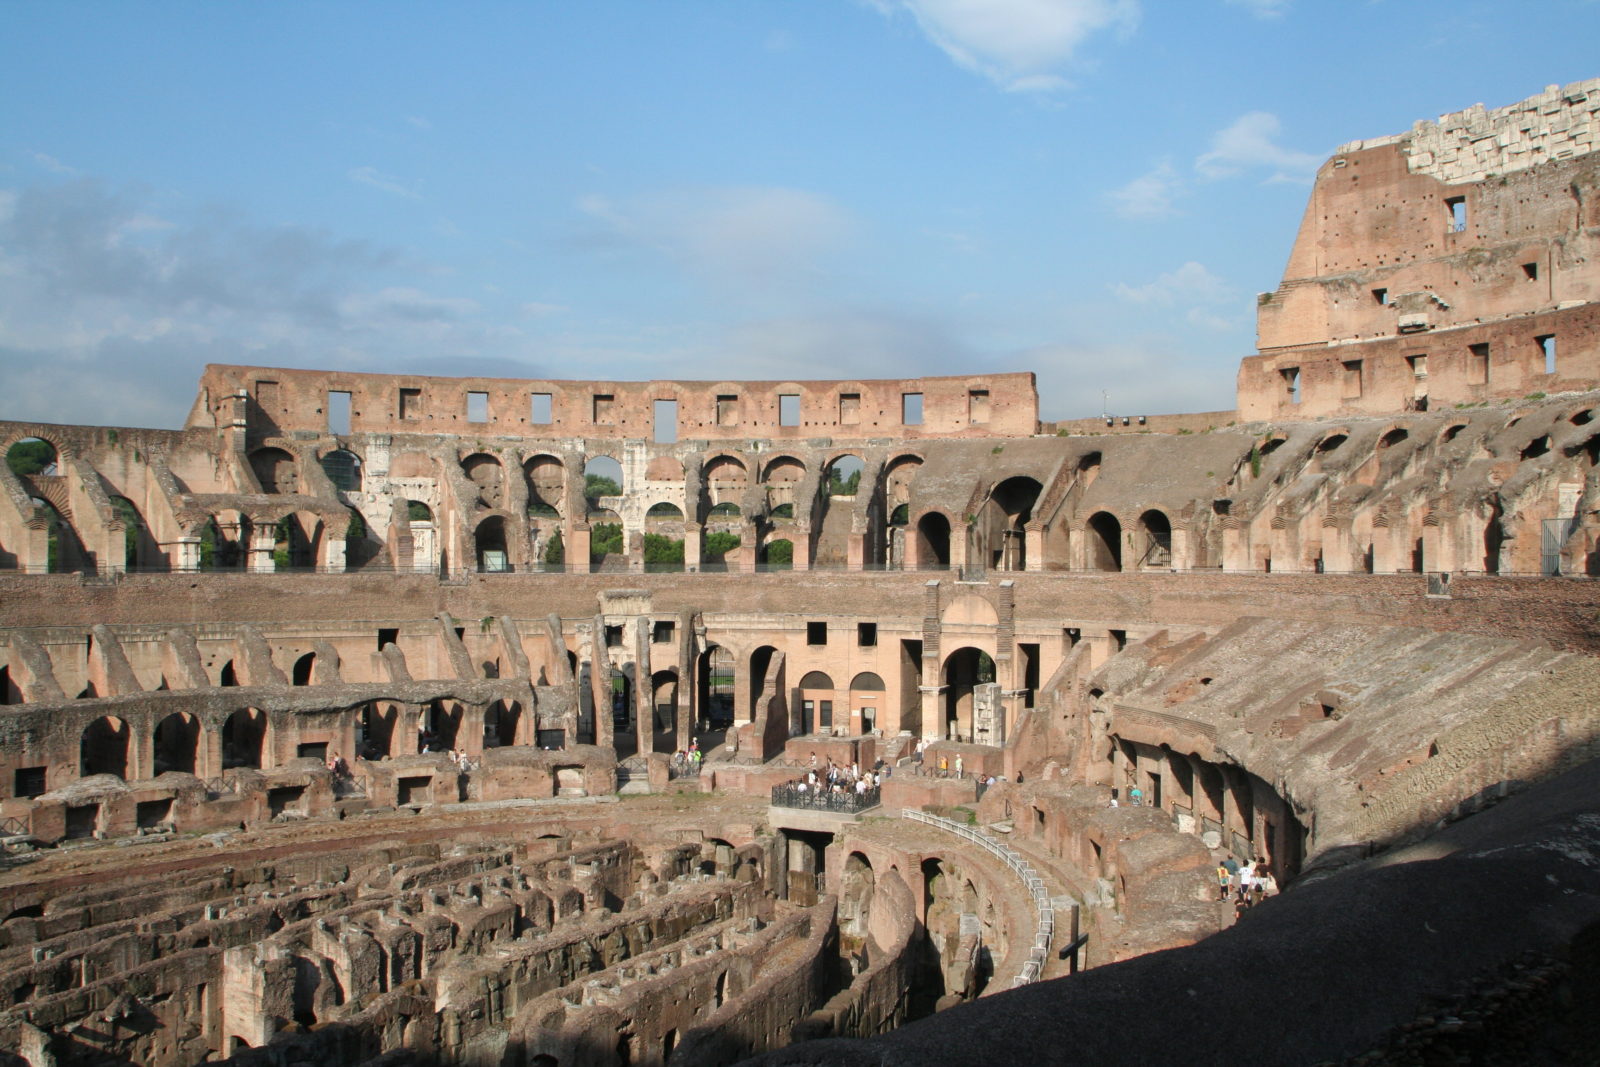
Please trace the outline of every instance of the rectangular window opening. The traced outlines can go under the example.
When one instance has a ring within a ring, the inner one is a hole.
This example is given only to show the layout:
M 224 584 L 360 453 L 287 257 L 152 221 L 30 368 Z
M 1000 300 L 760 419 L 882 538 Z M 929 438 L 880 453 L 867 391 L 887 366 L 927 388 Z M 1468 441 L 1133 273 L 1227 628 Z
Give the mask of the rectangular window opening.
M 860 418 L 860 395 L 856 393 L 842 393 L 839 397 L 839 421 L 841 425 L 852 425 L 859 424 Z
M 1076 646 L 1081 639 L 1081 630 L 1076 627 L 1064 628 L 1064 636 L 1069 649 Z
M 1446 198 L 1445 204 L 1449 213 L 1450 225 L 1450 232 L 1457 233 L 1466 231 L 1468 221 L 1466 200 L 1464 196 Z
M 1537 336 L 1535 340 L 1544 359 L 1544 373 L 1549 375 L 1557 372 L 1557 352 L 1555 334 Z
M 487 392 L 469 391 L 467 395 L 467 421 L 474 423 L 483 423 L 489 421 L 489 397 Z
M 1297 367 L 1283 368 L 1279 372 L 1284 384 L 1288 399 L 1291 404 L 1299 404 L 1301 399 L 1300 382 L 1300 369 Z
M 1418 354 L 1405 357 L 1414 379 L 1421 380 L 1426 379 L 1428 375 L 1428 358 L 1426 354 Z
M 828 638 L 826 622 L 807 622 L 807 644 L 811 646 L 826 646 Z
M 678 427 L 677 423 L 678 403 L 676 399 L 656 399 L 653 403 L 653 442 L 659 444 L 675 444 L 678 439 Z
M 1362 397 L 1362 375 L 1363 361 L 1359 360 L 1343 361 L 1344 379 L 1344 389 L 1343 394 L 1345 399 L 1356 399 Z
M 604 642 L 606 647 L 610 648 L 621 647 L 623 640 L 623 627 L 620 625 L 606 625 L 604 629 Z
M 1539 275 L 1539 264 L 1535 261 L 1521 264 L 1522 270 L 1527 280 L 1536 281 Z
M 1470 345 L 1469 376 L 1469 384 L 1487 384 L 1489 377 L 1489 368 L 1490 346 L 1487 342 Z
M 778 398 L 779 404 L 779 425 L 783 427 L 795 427 L 800 425 L 801 406 L 799 394 L 780 394 Z
M 328 433 L 335 435 L 348 435 L 351 431 L 352 394 L 347 391 L 329 391 L 327 398 L 327 413 Z
M 607 424 L 611 423 L 613 416 L 614 395 L 609 394 L 593 394 L 593 416 L 592 421 L 596 424 Z
M 530 399 L 530 413 L 529 420 L 531 425 L 550 425 L 553 421 L 553 398 L 551 393 L 532 393 Z
M 30 798 L 42 795 L 46 792 L 46 776 L 47 768 L 43 766 L 17 768 L 14 773 L 14 797 L 19 798 Z
M 675 622 L 670 621 L 655 621 L 652 626 L 652 641 L 659 644 L 673 641 L 675 633 Z
M 1383 306 L 1387 306 L 1390 302 L 1388 288 L 1373 288 L 1371 293 L 1376 303 Z
M 422 393 L 421 388 L 400 388 L 399 393 L 399 418 L 404 420 L 421 418 L 423 412 Z
M 921 425 L 924 420 L 924 395 L 920 393 L 903 393 L 902 398 L 902 424 L 907 425 Z
M 390 644 L 396 644 L 398 640 L 399 632 L 398 628 L 379 628 L 377 635 L 377 648 L 381 652 L 383 648 Z
M 969 407 L 968 418 L 970 424 L 978 425 L 988 423 L 990 416 L 990 395 L 987 389 L 973 389 L 968 391 L 968 401 Z
M 737 413 L 737 395 L 718 395 L 716 399 L 716 421 L 719 426 L 729 426 L 736 425 L 738 420 Z
M 875 647 L 877 643 L 877 623 L 857 623 L 858 647 Z
M 1127 640 L 1127 632 L 1124 630 L 1109 630 L 1109 635 L 1113 650 L 1119 652 L 1126 648 Z

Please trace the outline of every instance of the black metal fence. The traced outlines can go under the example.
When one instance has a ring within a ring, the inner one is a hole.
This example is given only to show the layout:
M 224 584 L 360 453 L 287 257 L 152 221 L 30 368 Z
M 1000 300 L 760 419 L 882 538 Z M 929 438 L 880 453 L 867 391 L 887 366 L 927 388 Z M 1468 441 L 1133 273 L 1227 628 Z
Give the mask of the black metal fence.
M 854 814 L 880 806 L 881 800 L 881 789 L 872 787 L 864 792 L 857 792 L 852 788 L 839 792 L 833 792 L 825 786 L 811 787 L 805 783 L 796 781 L 775 786 L 772 791 L 772 805 L 780 807 L 823 811 L 845 814 Z

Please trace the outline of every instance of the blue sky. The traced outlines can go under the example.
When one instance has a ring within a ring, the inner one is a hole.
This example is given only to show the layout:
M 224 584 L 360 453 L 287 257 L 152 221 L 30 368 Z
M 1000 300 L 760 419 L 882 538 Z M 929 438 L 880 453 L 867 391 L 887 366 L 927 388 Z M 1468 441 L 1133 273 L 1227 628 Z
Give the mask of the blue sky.
M 1254 294 L 1276 287 L 1317 165 L 1344 141 L 1402 132 L 1415 121 L 1482 102 L 1492 108 L 1599 72 L 1600 2 L 1456 0 L 657 0 L 505 3 L 84 3 L 0 0 L 0 418 L 178 427 L 205 362 L 504 377 L 760 379 L 906 376 L 1034 369 L 1046 418 L 1114 414 L 1230 409 L 1237 360 L 1254 348 Z

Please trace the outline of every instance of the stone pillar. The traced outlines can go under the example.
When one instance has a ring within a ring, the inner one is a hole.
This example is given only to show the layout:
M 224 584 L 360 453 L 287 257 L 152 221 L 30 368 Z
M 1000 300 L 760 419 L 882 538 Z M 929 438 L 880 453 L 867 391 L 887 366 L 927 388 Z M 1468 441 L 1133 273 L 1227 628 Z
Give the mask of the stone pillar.
M 567 570 L 574 573 L 586 573 L 590 572 L 591 528 L 588 523 L 574 523 L 569 528 L 564 538 L 565 565 Z
M 251 573 L 272 573 L 276 569 L 273 555 L 275 540 L 275 526 L 262 523 L 252 523 L 249 534 L 248 551 L 248 568 Z
M 176 570 L 180 572 L 194 572 L 200 569 L 200 540 L 198 536 L 186 536 L 178 540 L 173 547 L 176 549 Z
M 945 728 L 943 720 L 943 697 L 946 687 L 942 685 L 923 685 L 918 687 L 921 699 L 922 737 L 930 741 L 943 740 Z
M 317 569 L 322 572 L 333 573 L 343 573 L 346 569 L 346 538 L 332 536 L 324 523 L 324 533 L 319 546 L 319 557 L 316 562 Z
M 599 747 L 614 750 L 615 746 L 610 655 L 605 643 L 605 621 L 603 616 L 598 614 L 593 618 L 590 654 L 591 692 L 593 696 L 595 743 Z
M 1025 559 L 1024 568 L 1026 572 L 1040 572 L 1044 570 L 1044 530 L 1042 525 L 1031 522 L 1024 527 L 1024 551 Z
M 963 518 L 952 524 L 950 536 L 949 553 L 950 568 L 958 570 L 968 564 L 969 538 L 970 524 Z
M 808 571 L 811 567 L 811 533 L 809 526 L 803 527 L 796 526 L 793 530 L 792 546 L 793 558 L 792 568 L 796 571 Z
M 480 703 L 472 703 L 463 705 L 463 711 L 457 733 L 455 748 L 477 761 L 482 758 L 483 751 L 483 738 L 487 706 Z
M 846 539 L 847 554 L 846 565 L 848 571 L 861 571 L 866 561 L 866 533 L 851 532 Z
M 214 724 L 208 725 L 201 719 L 196 755 L 196 775 L 202 779 L 216 778 L 223 773 L 222 724 L 227 720 L 225 716 Z
M 685 570 L 689 572 L 699 572 L 702 560 L 703 526 L 696 523 L 684 523 L 684 562 Z

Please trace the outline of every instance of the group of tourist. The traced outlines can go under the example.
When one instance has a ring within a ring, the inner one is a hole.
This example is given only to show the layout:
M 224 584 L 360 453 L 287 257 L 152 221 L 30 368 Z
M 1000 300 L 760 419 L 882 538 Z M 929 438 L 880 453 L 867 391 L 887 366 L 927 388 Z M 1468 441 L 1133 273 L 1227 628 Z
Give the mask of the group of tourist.
M 680 749 L 675 752 L 670 761 L 671 770 L 676 775 L 680 775 L 688 771 L 698 771 L 703 759 L 703 754 L 698 744 L 698 738 L 692 738 L 688 749 Z
M 1248 861 L 1242 865 L 1230 855 L 1219 862 L 1216 871 L 1219 888 L 1219 900 L 1234 900 L 1236 909 L 1240 911 L 1260 903 L 1267 897 L 1278 894 L 1278 887 L 1275 879 L 1264 860 Z
M 891 768 L 880 758 L 872 768 L 863 770 L 856 761 L 847 766 L 834 764 L 830 757 L 820 768 L 817 755 L 813 753 L 810 758 L 810 765 L 806 776 L 797 786 L 799 792 L 824 792 L 836 794 L 854 793 L 861 795 L 881 786 L 885 778 L 889 776 Z

